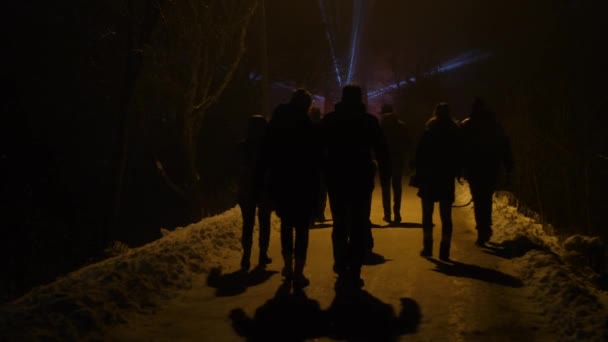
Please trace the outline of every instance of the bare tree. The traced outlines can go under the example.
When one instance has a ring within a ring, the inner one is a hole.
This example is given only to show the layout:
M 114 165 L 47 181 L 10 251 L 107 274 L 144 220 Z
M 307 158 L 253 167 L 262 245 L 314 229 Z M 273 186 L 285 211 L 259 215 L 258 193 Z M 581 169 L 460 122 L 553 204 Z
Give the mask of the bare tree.
M 180 152 L 179 158 L 183 163 L 178 172 L 172 172 L 159 160 L 155 161 L 159 173 L 173 191 L 186 198 L 191 205 L 191 219 L 196 220 L 202 216 L 200 180 L 197 164 L 198 154 L 197 145 L 205 114 L 212 105 L 216 103 L 233 78 L 246 49 L 246 39 L 250 24 L 258 6 L 258 1 L 244 0 L 181 0 L 183 1 L 156 2 L 160 20 L 149 44 L 142 49 L 146 61 L 138 93 L 143 100 L 152 96 L 164 96 L 169 97 L 176 124 L 180 133 Z

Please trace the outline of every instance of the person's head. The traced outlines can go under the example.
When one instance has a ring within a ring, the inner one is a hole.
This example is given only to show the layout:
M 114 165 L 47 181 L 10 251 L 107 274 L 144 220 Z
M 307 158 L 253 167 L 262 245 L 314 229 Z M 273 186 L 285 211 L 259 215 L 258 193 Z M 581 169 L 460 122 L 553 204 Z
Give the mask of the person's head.
M 360 86 L 352 84 L 351 84 L 344 86 L 342 93 L 342 103 L 349 104 L 358 104 L 362 103 L 362 90 Z
M 381 107 L 381 114 L 386 114 L 393 113 L 394 110 L 392 105 L 390 104 L 383 104 Z
M 248 120 L 248 126 L 247 139 L 254 140 L 261 139 L 264 135 L 266 131 L 267 125 L 267 120 L 261 115 L 251 115 Z
M 437 120 L 451 120 L 451 115 L 449 107 L 447 103 L 445 102 L 441 102 L 436 105 L 433 115 Z
M 295 90 L 291 97 L 290 104 L 303 111 L 308 112 L 309 109 L 312 103 L 312 97 L 311 93 L 306 90 L 307 89 L 300 88 L 296 90 Z

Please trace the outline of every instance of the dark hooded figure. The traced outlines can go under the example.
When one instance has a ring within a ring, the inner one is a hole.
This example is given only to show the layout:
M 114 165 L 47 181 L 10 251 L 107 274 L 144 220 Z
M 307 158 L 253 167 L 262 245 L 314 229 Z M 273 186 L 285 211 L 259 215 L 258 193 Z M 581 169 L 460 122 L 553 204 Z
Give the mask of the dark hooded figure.
M 381 112 L 382 116 L 381 127 L 387 142 L 390 164 L 389 174 L 385 181 L 381 183 L 382 193 L 382 201 L 384 212 L 384 221 L 400 223 L 401 219 L 400 208 L 401 210 L 402 183 L 405 167 L 407 154 L 410 142 L 405 125 L 394 112 L 392 105 L 386 104 L 382 106 Z M 393 193 L 393 202 L 392 211 L 394 215 L 391 221 L 391 189 Z
M 348 85 L 343 90 L 342 101 L 335 106 L 335 111 L 324 116 L 321 124 L 326 160 L 326 179 L 334 225 L 332 235 L 334 262 L 334 270 L 338 275 L 338 286 L 350 286 L 359 287 L 363 286 L 363 281 L 360 277 L 361 268 L 365 254 L 371 242 L 371 224 L 370 220 L 371 198 L 374 185 L 375 168 L 374 154 L 378 162 L 381 177 L 386 177 L 387 155 L 386 144 L 377 119 L 366 111 L 366 107 L 362 102 L 362 92 L 360 86 Z
M 497 179 L 502 165 L 508 175 L 512 171 L 513 163 L 510 144 L 502 126 L 496 120 L 495 114 L 487 109 L 482 99 L 476 99 L 473 104 L 470 117 L 464 120 L 461 124 L 462 128 L 465 154 L 464 175 L 469 184 L 474 206 L 474 211 L 476 223 L 476 228 L 478 232 L 477 245 L 483 245 L 489 241 L 492 235 L 492 198 L 497 185 Z
M 439 202 L 440 215 L 442 224 L 442 237 L 439 256 L 441 260 L 449 260 L 452 229 L 451 207 L 455 198 L 455 178 L 460 177 L 460 162 L 459 157 L 460 136 L 459 127 L 456 122 L 452 119 L 448 105 L 440 102 L 436 107 L 433 115 L 426 124 L 426 128 L 417 147 L 415 160 L 416 174 L 419 189 L 418 194 L 422 203 L 423 247 L 420 255 L 427 257 L 432 256 L 433 242 L 433 226 L 432 219 L 435 202 Z
M 255 217 L 257 206 L 258 221 L 260 230 L 259 235 L 259 265 L 264 266 L 272 261 L 267 255 L 270 233 L 270 223 L 271 209 L 267 191 L 264 189 L 255 195 L 254 190 L 255 181 L 254 175 L 267 125 L 266 119 L 260 115 L 253 115 L 248 120 L 248 129 L 246 139 L 239 144 L 240 170 L 240 175 L 238 197 L 238 203 L 241 210 L 243 222 L 242 237 L 241 241 L 243 252 L 241 263 L 241 270 L 248 271 L 250 267 L 250 260 L 252 245 L 252 240 Z
M 311 94 L 303 89 L 298 89 L 293 93 L 290 103 L 279 105 L 275 110 L 269 124 L 263 149 L 262 164 L 269 178 L 270 188 L 270 196 L 275 210 L 281 221 L 281 234 L 282 254 L 284 261 L 283 275 L 287 281 L 293 280 L 294 286 L 305 287 L 309 282 L 303 274 L 305 264 L 308 244 L 308 230 L 314 216 L 318 197 L 319 179 L 319 162 L 320 150 L 315 128 L 308 115 L 309 108 L 312 101 Z M 293 230 L 295 229 L 295 249 L 294 247 Z M 295 268 L 293 262 L 295 257 Z

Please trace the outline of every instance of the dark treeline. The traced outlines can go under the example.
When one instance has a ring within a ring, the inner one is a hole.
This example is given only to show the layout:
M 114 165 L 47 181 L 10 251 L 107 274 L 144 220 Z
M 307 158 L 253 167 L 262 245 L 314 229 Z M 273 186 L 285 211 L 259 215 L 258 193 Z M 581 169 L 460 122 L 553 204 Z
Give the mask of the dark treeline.
M 185 225 L 203 216 L 219 212 L 233 206 L 236 200 L 234 147 L 244 134 L 246 117 L 259 108 L 260 85 L 250 77 L 250 71 L 258 68 L 258 58 L 243 47 L 258 43 L 255 39 L 256 1 L 201 1 L 191 5 L 187 2 L 129 0 L 50 3 L 27 1 L 11 3 L 2 13 L 3 52 L 0 61 L 2 123 L 1 166 L 2 211 L 0 217 L 3 237 L 0 241 L 2 277 L 0 288 L 0 299 L 7 300 L 78 267 L 107 256 L 112 241 L 121 241 L 132 247 L 160 237 L 160 228 Z

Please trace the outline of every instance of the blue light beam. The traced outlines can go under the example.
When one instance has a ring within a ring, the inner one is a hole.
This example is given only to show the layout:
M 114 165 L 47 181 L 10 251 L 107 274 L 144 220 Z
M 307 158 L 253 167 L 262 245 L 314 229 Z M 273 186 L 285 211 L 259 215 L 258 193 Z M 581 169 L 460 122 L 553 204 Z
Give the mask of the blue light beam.
M 429 74 L 438 73 L 443 73 L 471 64 L 478 62 L 484 59 L 489 58 L 492 54 L 488 52 L 483 52 L 479 50 L 471 50 L 457 57 L 451 59 L 440 65 L 435 72 Z M 415 82 L 417 80 L 413 77 L 409 79 L 392 85 L 391 85 L 368 92 L 368 99 L 370 99 L 385 94 L 409 83 Z
M 336 79 L 340 87 L 342 87 L 342 81 L 340 72 L 335 52 L 334 43 L 333 45 L 334 39 L 329 29 L 327 17 L 327 14 L 325 10 L 324 0 L 319 0 L 319 6 L 321 11 L 322 19 L 324 26 L 326 35 L 329 45 L 332 62 L 336 73 Z

